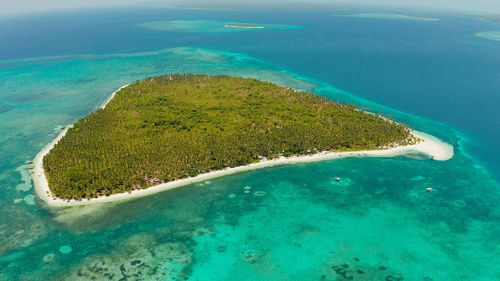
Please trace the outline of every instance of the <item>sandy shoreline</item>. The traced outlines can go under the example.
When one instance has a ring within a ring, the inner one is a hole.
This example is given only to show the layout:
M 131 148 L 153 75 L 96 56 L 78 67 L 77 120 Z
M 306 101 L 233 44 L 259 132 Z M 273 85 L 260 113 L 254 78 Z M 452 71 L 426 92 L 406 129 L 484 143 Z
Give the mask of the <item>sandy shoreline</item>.
M 121 87 L 111 94 L 109 98 L 104 102 L 101 104 L 100 108 L 103 109 L 106 107 L 109 102 L 113 99 L 117 92 L 118 92 L 122 89 L 129 86 L 131 84 L 127 84 Z
M 265 27 L 261 26 L 254 26 L 242 25 L 232 24 L 229 24 L 225 25 L 225 27 L 232 28 L 239 28 L 256 29 L 262 29 Z
M 414 131 L 412 133 L 425 141 L 414 145 L 402 146 L 388 149 L 346 152 L 322 152 L 317 154 L 302 156 L 282 157 L 270 160 L 265 160 L 244 166 L 236 167 L 207 173 L 196 176 L 157 185 L 145 189 L 95 198 L 88 200 L 72 200 L 54 199 L 49 187 L 48 182 L 43 169 L 43 158 L 65 134 L 72 125 L 65 127 L 57 137 L 37 154 L 33 161 L 31 173 L 36 193 L 40 199 L 46 202 L 49 206 L 56 207 L 62 207 L 112 202 L 145 196 L 187 185 L 204 181 L 223 176 L 267 167 L 297 163 L 303 163 L 330 160 L 351 157 L 391 157 L 412 154 L 423 154 L 436 160 L 443 161 L 447 160 L 453 157 L 453 146 L 425 133 Z M 100 108 L 104 108 L 119 90 L 129 85 L 125 85 L 116 91 L 102 104 Z

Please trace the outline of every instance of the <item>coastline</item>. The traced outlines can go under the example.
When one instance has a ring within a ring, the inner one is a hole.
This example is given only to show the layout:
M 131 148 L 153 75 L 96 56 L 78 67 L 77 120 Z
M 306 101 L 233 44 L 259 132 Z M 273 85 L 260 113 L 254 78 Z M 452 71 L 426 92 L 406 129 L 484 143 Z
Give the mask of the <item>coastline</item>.
M 262 26 L 250 26 L 244 25 L 230 24 L 226 24 L 225 27 L 232 28 L 239 28 L 256 29 L 263 29 L 266 27 Z
M 115 91 L 103 102 L 99 108 L 104 109 L 111 100 L 115 97 L 116 93 L 120 91 L 120 90 L 129 86 L 131 84 L 126 84 Z
M 54 198 L 47 181 L 43 167 L 43 158 L 67 132 L 73 125 L 69 125 L 64 128 L 56 138 L 42 149 L 36 156 L 33 161 L 33 168 L 30 174 L 33 180 L 35 192 L 39 198 L 52 207 L 64 207 L 114 202 L 124 200 L 146 196 L 183 186 L 237 173 L 269 167 L 281 165 L 287 165 L 297 163 L 305 163 L 323 161 L 351 157 L 389 157 L 402 156 L 410 154 L 423 154 L 435 160 L 441 161 L 445 161 L 453 157 L 453 146 L 444 142 L 433 136 L 417 131 L 412 131 L 412 134 L 424 140 L 414 145 L 398 146 L 393 148 L 373 150 L 338 152 L 322 152 L 311 155 L 284 157 L 285 156 L 269 160 L 264 160 L 243 166 L 228 168 L 166 183 L 159 184 L 145 189 L 138 190 L 90 199 L 76 200 L 66 200 L 58 198 Z M 125 85 L 116 90 L 99 108 L 104 108 L 115 95 L 120 90 L 129 85 Z

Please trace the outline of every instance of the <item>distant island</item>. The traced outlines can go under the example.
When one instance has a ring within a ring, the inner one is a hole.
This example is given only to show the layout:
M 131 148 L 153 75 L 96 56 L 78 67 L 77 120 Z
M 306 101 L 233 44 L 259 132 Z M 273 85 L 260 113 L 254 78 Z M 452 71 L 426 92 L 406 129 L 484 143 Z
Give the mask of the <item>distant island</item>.
M 262 29 L 266 27 L 262 26 L 255 26 L 239 24 L 228 24 L 226 25 L 225 26 L 225 27 L 234 28 L 241 28 L 258 29 Z
M 317 95 L 287 88 L 259 80 L 222 76 L 184 74 L 152 77 L 120 88 L 105 105 L 68 127 L 34 159 L 32 174 L 38 195 L 51 205 L 76 205 L 88 202 L 103 202 L 139 196 L 231 173 L 275 165 L 298 162 L 305 162 L 353 156 L 391 156 L 409 153 L 424 153 L 438 160 L 445 160 L 451 158 L 449 149 L 430 137 L 417 134 L 406 125 L 395 122 L 388 117 L 367 113 L 355 105 L 339 103 Z
M 172 20 L 170 21 L 155 21 L 145 22 L 138 24 L 139 27 L 161 31 L 191 32 L 216 33 L 248 32 L 267 30 L 290 30 L 304 28 L 305 26 L 260 23 L 242 22 L 230 21 L 208 20 Z
M 375 19 L 398 20 L 406 20 L 427 21 L 435 21 L 440 19 L 438 18 L 433 17 L 417 16 L 413 16 L 400 14 L 382 13 L 361 13 L 357 14 L 339 15 L 335 15 L 333 16 L 348 17 L 364 18 Z
M 486 21 L 496 22 L 500 22 L 500 15 L 496 14 L 482 14 L 484 15 L 479 14 L 475 15 L 463 14 L 457 14 L 454 16 L 457 16 L 473 18 Z

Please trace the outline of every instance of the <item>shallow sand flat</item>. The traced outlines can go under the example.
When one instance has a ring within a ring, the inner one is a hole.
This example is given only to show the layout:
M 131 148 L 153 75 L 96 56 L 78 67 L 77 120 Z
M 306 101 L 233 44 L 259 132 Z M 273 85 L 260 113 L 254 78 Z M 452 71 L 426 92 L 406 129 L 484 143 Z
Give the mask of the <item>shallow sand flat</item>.
M 483 31 L 485 32 L 481 32 L 475 33 L 475 36 L 485 39 L 493 40 L 496 41 L 500 41 L 500 31 Z
M 65 134 L 72 125 L 66 127 L 58 136 L 41 151 L 38 153 L 33 161 L 33 168 L 31 174 L 37 195 L 50 206 L 59 207 L 83 205 L 101 203 L 111 202 L 145 196 L 186 185 L 196 183 L 223 176 L 251 170 L 259 169 L 267 167 L 297 163 L 303 163 L 330 160 L 351 157 L 389 157 L 400 156 L 417 153 L 426 155 L 434 160 L 445 161 L 453 157 L 453 146 L 425 133 L 414 131 L 411 133 L 424 140 L 418 144 L 378 150 L 374 150 L 345 152 L 322 152 L 312 155 L 285 157 L 262 161 L 244 166 L 237 167 L 201 174 L 197 176 L 174 181 L 153 186 L 146 189 L 138 190 L 85 200 L 64 200 L 58 198 L 54 199 L 49 187 L 48 182 L 43 169 L 43 158 Z M 114 92 L 100 108 L 104 108 L 107 104 L 115 95 L 118 91 L 127 86 L 126 84 Z
M 377 19 L 398 20 L 406 20 L 425 21 L 435 21 L 440 19 L 438 18 L 431 17 L 417 16 L 413 16 L 401 14 L 397 14 L 375 13 L 358 13 L 360 14 L 342 15 L 334 15 L 337 16 L 351 17 L 362 18 Z

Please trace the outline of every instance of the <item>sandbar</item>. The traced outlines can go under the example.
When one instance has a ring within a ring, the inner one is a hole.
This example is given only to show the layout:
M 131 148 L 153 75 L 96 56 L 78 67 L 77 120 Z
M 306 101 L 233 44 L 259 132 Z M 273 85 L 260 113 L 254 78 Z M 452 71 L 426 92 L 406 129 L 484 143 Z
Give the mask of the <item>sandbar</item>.
M 225 27 L 232 28 L 240 28 L 257 29 L 262 29 L 265 27 L 261 26 L 252 26 L 248 25 L 232 24 L 229 24 L 225 25 Z

